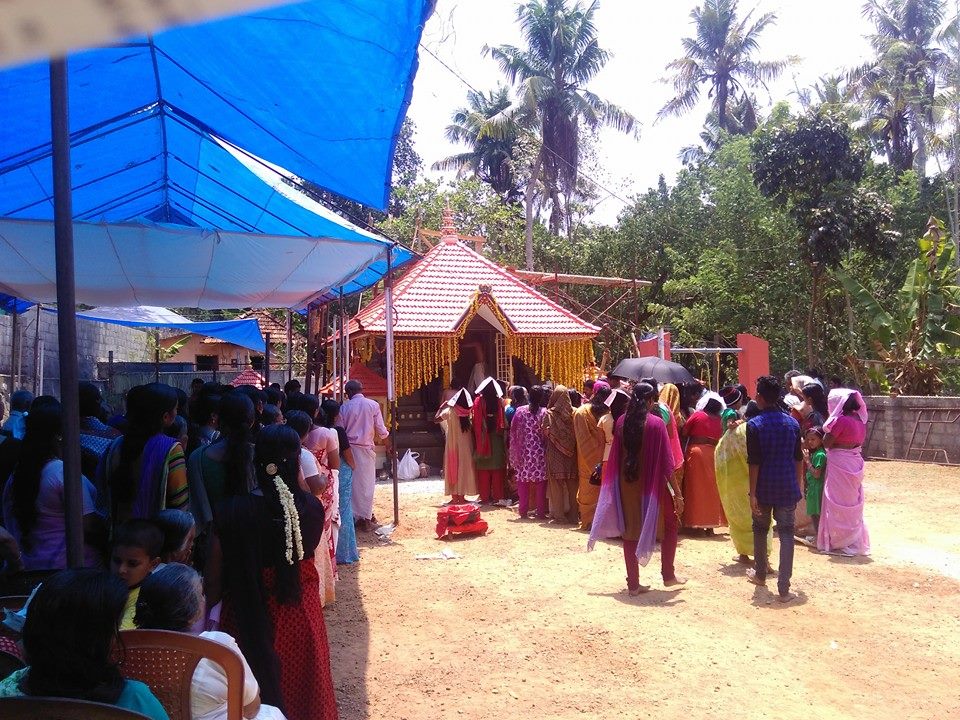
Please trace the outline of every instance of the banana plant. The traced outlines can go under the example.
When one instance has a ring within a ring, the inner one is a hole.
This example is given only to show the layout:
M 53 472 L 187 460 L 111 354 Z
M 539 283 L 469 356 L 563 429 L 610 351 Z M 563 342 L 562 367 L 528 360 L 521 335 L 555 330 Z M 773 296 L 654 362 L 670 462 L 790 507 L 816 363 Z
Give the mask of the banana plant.
M 894 298 L 895 306 L 888 309 L 861 283 L 841 269 L 835 271 L 836 277 L 849 294 L 852 302 L 861 309 L 871 334 L 868 339 L 882 365 L 889 390 L 902 394 L 935 394 L 942 386 L 942 360 L 960 355 L 960 290 L 955 260 L 955 247 L 945 234 L 943 222 L 931 217 L 925 236 L 918 241 L 919 255 L 909 266 L 903 286 Z M 865 365 L 869 358 L 856 358 L 855 362 Z

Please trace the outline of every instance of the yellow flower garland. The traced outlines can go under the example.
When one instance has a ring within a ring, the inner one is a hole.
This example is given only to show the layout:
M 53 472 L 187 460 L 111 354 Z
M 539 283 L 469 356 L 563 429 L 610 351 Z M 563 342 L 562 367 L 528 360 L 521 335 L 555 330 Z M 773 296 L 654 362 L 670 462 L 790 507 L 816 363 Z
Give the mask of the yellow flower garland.
M 586 368 L 594 365 L 594 359 L 591 338 L 574 338 L 540 337 L 518 336 L 508 337 L 508 350 L 511 356 L 519 358 L 540 378 L 571 387 L 579 388 L 583 381 Z
M 438 377 L 443 369 L 456 361 L 459 354 L 458 341 L 454 336 L 442 337 L 407 339 L 396 339 L 394 343 L 395 347 L 395 384 L 397 398 L 403 397 L 412 393 Z

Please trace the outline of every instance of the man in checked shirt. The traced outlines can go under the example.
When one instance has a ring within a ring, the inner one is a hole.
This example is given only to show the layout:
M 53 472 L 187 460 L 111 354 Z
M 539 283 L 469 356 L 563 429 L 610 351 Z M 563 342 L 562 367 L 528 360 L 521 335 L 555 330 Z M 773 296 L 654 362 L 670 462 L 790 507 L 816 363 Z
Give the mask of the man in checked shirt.
M 772 512 L 780 542 L 780 560 L 778 580 L 779 601 L 785 603 L 797 598 L 790 590 L 794 552 L 794 510 L 802 495 L 800 488 L 803 470 L 800 428 L 796 420 L 779 409 L 780 382 L 772 376 L 761 376 L 757 382 L 757 403 L 762 413 L 747 422 L 747 445 L 755 566 L 747 571 L 748 580 L 756 585 L 765 586 L 767 571 L 767 538 Z

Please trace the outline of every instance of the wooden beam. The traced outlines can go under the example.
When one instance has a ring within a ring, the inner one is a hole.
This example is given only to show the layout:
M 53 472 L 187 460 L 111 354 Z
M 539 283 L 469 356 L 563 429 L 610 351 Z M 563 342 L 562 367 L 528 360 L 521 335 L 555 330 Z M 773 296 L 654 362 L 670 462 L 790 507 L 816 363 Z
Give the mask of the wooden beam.
M 670 352 L 673 354 L 737 354 L 743 352 L 742 348 L 728 348 L 714 347 L 692 348 L 679 348 L 671 347 Z
M 550 284 L 557 284 L 580 285 L 602 287 L 621 287 L 652 286 L 651 281 L 636 279 L 565 274 L 521 270 L 508 266 L 508 271 L 515 276 L 535 286 Z

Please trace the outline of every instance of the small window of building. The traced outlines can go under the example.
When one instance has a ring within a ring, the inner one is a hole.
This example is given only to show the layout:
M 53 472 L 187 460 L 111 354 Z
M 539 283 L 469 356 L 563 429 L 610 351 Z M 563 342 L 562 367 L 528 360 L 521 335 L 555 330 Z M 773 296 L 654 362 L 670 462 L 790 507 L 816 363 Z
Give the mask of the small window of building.
M 197 355 L 195 358 L 195 364 L 197 372 L 204 371 L 217 371 L 219 368 L 218 356 L 206 355 Z

